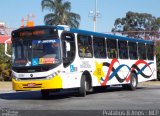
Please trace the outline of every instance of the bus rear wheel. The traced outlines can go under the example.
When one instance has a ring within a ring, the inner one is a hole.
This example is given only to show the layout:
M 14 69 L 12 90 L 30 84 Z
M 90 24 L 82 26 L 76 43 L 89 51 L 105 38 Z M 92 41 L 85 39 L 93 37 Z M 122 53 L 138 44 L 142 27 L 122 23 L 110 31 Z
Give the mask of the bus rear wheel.
M 131 83 L 122 85 L 122 88 L 128 90 L 134 90 L 132 91 L 136 90 L 138 83 L 138 79 L 136 74 L 134 73 L 131 74 L 130 82 Z
M 134 73 L 131 74 L 131 75 L 129 87 L 130 90 L 136 90 L 138 83 L 138 79 L 136 74 Z

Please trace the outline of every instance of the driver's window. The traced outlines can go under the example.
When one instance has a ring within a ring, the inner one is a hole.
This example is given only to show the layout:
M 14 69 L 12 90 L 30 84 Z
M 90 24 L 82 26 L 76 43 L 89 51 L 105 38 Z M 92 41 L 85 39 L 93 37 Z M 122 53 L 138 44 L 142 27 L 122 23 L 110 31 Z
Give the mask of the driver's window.
M 64 67 L 70 66 L 68 65 L 71 64 L 74 60 L 76 52 L 74 51 L 76 51 L 75 42 L 75 37 L 73 33 L 63 32 L 62 35 L 62 46 L 63 50 L 62 48 L 63 58 L 63 63 Z

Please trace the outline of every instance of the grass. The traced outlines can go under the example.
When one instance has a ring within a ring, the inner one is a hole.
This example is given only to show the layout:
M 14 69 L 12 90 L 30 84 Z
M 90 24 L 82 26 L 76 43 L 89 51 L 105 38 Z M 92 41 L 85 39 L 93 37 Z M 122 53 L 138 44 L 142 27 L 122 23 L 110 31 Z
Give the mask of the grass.
M 148 82 L 143 82 L 139 83 L 139 86 L 160 86 L 160 81 L 146 81 Z

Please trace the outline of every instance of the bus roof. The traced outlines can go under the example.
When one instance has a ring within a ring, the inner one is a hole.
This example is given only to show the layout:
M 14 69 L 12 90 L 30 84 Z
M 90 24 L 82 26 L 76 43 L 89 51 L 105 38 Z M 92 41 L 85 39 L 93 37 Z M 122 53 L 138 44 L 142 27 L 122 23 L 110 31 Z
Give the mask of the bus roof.
M 99 37 L 104 37 L 112 39 L 116 39 L 115 38 L 119 40 L 129 41 L 141 43 L 154 44 L 154 42 L 150 40 L 146 40 L 134 38 L 120 36 L 109 34 L 102 33 L 89 31 L 85 30 L 77 29 L 71 29 L 73 28 L 70 29 L 69 27 L 65 26 L 57 26 L 57 29 L 62 30 L 68 31 L 74 33 L 82 34 L 87 35 L 91 35 Z
M 68 26 L 62 25 L 58 26 L 41 26 L 27 27 L 18 29 L 12 32 L 23 30 L 29 29 L 28 30 L 32 29 L 47 28 L 57 28 L 58 30 L 62 30 L 70 32 L 75 33 L 86 35 L 90 35 L 98 37 L 103 37 L 111 39 L 115 39 L 115 38 L 119 40 L 121 40 L 135 42 L 141 43 L 154 44 L 154 42 L 150 40 L 146 40 L 134 38 L 127 37 L 121 36 L 110 34 L 96 32 L 84 30 L 78 29 L 73 29 Z

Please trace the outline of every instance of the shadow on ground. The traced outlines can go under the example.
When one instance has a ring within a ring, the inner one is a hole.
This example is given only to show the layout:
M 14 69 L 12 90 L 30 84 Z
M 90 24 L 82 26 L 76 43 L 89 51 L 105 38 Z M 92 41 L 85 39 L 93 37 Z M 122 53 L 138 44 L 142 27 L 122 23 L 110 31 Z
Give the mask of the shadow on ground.
M 0 99 L 11 100 L 58 100 L 70 98 L 78 97 L 78 91 L 76 90 L 64 90 L 62 91 L 61 91 L 57 93 L 51 93 L 49 97 L 47 99 L 43 99 L 41 96 L 41 92 L 39 91 L 24 91 L 20 92 L 4 93 L 0 93 Z M 89 96 L 102 93 L 117 92 L 123 92 L 121 91 L 125 92 L 129 90 L 125 90 L 118 86 L 119 87 L 99 88 L 94 88 L 94 91 L 92 93 L 88 93 L 86 97 Z M 137 90 L 148 88 L 146 87 L 138 87 Z M 160 88 L 160 87 L 158 88 L 159 90 Z

